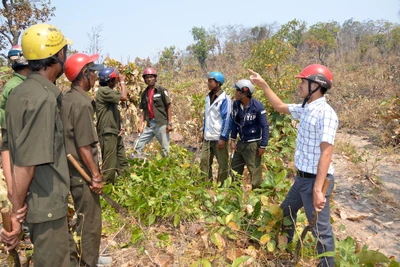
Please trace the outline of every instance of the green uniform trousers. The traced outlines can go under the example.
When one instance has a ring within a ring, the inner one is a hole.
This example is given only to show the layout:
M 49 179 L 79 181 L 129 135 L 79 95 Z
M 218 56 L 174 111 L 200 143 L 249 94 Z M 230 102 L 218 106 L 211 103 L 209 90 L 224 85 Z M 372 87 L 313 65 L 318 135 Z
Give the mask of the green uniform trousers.
M 70 256 L 69 237 L 70 237 L 68 229 L 67 217 L 66 216 L 56 220 L 32 224 L 27 224 L 30 231 L 31 240 L 34 246 L 33 262 L 35 266 L 46 267 L 52 267 L 56 266 L 61 267 L 68 267 L 75 266 L 70 264 Z
M 102 169 L 103 181 L 107 183 L 115 183 L 116 175 L 117 172 L 120 176 L 124 170 L 128 168 L 128 164 L 122 137 L 114 134 L 104 134 L 99 136 L 99 140 L 101 149 L 102 159 Z
M 238 141 L 235 152 L 231 162 L 231 168 L 240 175 L 242 175 L 244 170 L 244 166 L 246 165 L 250 173 L 252 180 L 252 188 L 259 188 L 262 181 L 262 171 L 261 158 L 258 154 L 258 150 L 259 146 L 258 142 L 253 142 L 247 143 Z M 232 179 L 235 179 L 234 175 Z
M 100 200 L 100 196 L 91 191 L 88 185 L 71 186 L 71 192 L 74 202 L 75 212 L 77 215 L 76 234 L 80 239 L 76 245 L 78 253 L 71 253 L 71 262 L 80 263 L 78 266 L 96 267 L 98 262 L 99 252 L 101 239 L 102 223 Z M 76 244 L 71 244 L 72 246 Z
M 217 148 L 217 141 L 208 141 L 204 140 L 202 146 L 201 156 L 200 169 L 205 177 L 208 177 L 209 180 L 212 181 L 212 165 L 214 157 L 215 156 L 219 165 L 217 181 L 222 184 L 227 179 L 229 170 L 229 158 L 228 145 L 228 141 L 225 142 L 225 146 L 222 150 Z

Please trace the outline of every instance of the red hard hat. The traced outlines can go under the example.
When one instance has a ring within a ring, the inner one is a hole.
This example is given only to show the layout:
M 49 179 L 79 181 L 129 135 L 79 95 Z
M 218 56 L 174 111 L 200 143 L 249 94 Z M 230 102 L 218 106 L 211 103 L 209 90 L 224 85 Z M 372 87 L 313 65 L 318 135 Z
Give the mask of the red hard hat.
M 322 87 L 329 89 L 331 88 L 333 80 L 333 76 L 330 70 L 326 67 L 322 65 L 318 64 L 313 64 L 306 67 L 297 75 L 294 77 L 297 78 L 306 79 L 319 84 Z
M 65 74 L 69 81 L 73 82 L 79 74 L 83 68 L 85 66 L 88 64 L 93 62 L 99 58 L 99 54 L 88 55 L 81 53 L 76 53 L 68 58 L 65 63 Z M 101 70 L 105 67 L 99 64 L 95 64 L 91 69 L 96 70 Z
M 146 68 L 143 72 L 143 76 L 142 74 L 143 78 L 145 75 L 153 75 L 157 77 L 157 73 L 155 69 L 153 68 Z

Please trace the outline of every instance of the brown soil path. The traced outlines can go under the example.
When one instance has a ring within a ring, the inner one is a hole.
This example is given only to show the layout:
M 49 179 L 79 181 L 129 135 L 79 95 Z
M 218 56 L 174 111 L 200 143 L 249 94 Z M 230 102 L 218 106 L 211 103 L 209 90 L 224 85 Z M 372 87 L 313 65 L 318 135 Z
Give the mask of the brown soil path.
M 379 149 L 369 142 L 367 137 L 338 133 L 337 142 L 344 142 L 356 148 L 356 153 L 365 153 L 362 157 L 369 160 L 361 163 L 352 163 L 346 155 L 335 153 L 333 160 L 335 168 L 335 173 L 336 187 L 334 197 L 334 206 L 332 211 L 332 215 L 335 221 L 334 226 L 337 237 L 342 238 L 349 236 L 356 237 L 362 247 L 365 243 L 371 249 L 378 250 L 387 256 L 395 256 L 397 260 L 400 260 L 400 210 L 399 206 L 400 196 L 400 155 L 380 155 Z M 340 230 L 342 224 L 345 226 L 345 230 Z

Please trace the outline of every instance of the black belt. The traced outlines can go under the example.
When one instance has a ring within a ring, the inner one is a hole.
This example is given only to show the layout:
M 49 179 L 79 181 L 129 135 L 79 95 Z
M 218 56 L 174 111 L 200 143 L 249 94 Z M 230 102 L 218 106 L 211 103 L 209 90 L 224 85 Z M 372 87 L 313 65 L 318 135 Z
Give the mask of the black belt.
M 316 178 L 317 175 L 315 174 L 305 172 L 301 171 L 298 170 L 297 172 L 297 176 L 301 178 Z

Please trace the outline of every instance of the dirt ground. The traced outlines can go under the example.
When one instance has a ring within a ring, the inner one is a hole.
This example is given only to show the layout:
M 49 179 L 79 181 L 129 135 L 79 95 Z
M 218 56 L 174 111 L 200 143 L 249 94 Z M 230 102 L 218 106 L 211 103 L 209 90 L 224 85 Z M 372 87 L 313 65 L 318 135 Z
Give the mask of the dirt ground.
M 335 171 L 335 180 L 336 188 L 334 194 L 334 206 L 332 210 L 336 235 L 340 238 L 348 236 L 356 237 L 361 245 L 367 244 L 370 249 L 378 250 L 387 256 L 395 256 L 397 260 L 400 260 L 400 211 L 399 207 L 400 197 L 400 155 L 383 155 L 379 151 L 380 149 L 376 147 L 370 142 L 366 136 L 358 136 L 339 133 L 337 139 L 339 141 L 348 143 L 356 147 L 357 151 L 369 153 L 365 158 L 369 160 L 366 162 L 355 164 L 348 160 L 347 156 L 335 153 L 333 160 Z M 345 230 L 339 230 L 342 223 L 345 227 Z M 377 161 L 378 157 L 382 160 Z

